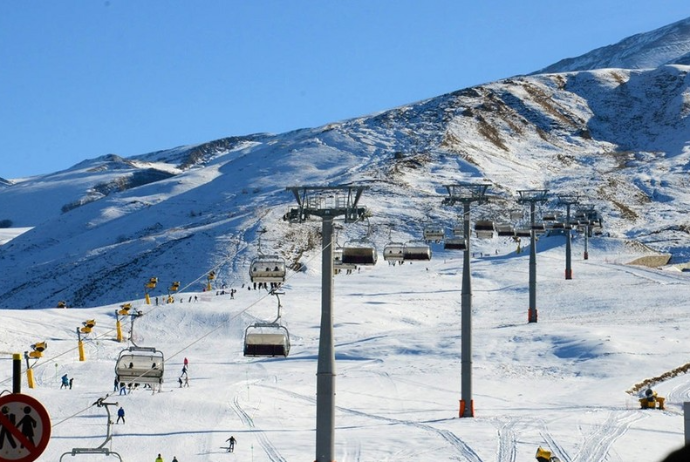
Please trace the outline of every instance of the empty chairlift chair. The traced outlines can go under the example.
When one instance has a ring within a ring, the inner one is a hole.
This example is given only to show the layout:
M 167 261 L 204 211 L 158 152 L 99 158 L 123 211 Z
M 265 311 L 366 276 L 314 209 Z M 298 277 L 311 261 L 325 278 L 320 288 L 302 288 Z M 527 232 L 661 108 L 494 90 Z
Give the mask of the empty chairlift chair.
M 287 357 L 290 349 L 290 341 L 288 329 L 277 323 L 256 323 L 247 327 L 245 331 L 244 346 L 244 356 L 259 357 L 271 357 L 280 356 Z
M 457 234 L 453 236 L 444 239 L 444 250 L 460 250 L 462 251 L 467 250 L 467 241 L 464 236 L 465 235 Z
M 488 239 L 493 238 L 494 232 L 494 225 L 493 221 L 485 219 L 481 219 L 476 221 L 474 229 L 478 238 L 483 239 Z
M 406 261 L 426 261 L 431 260 L 432 254 L 431 249 L 429 245 L 422 241 L 410 241 L 405 243 L 403 249 L 403 259 Z
M 280 324 L 282 306 L 280 300 L 278 292 L 272 291 L 271 293 L 277 297 L 278 302 L 277 315 L 275 320 L 271 322 L 257 322 L 247 327 L 245 331 L 244 342 L 244 356 L 259 357 L 271 357 L 280 356 L 287 357 L 290 349 L 290 339 L 288 329 Z
M 497 235 L 502 237 L 507 236 L 507 237 L 511 237 L 515 235 L 515 230 L 512 224 L 505 222 L 500 222 L 495 225 Z
M 271 255 L 269 256 L 260 256 L 252 261 L 249 270 L 250 278 L 252 282 L 267 283 L 281 283 L 285 282 L 286 272 L 286 264 L 284 259 L 275 255 Z
M 404 244 L 401 242 L 390 242 L 384 246 L 383 252 L 384 260 L 392 264 L 404 261 L 404 254 L 403 256 Z
M 152 385 L 162 384 L 164 373 L 164 356 L 162 352 L 151 347 L 138 347 L 134 346 L 126 349 L 121 352 L 116 362 L 115 371 L 117 381 L 128 385 L 147 384 Z
M 342 250 L 342 264 L 348 264 L 370 266 L 375 265 L 377 261 L 377 250 L 373 243 L 365 239 L 357 241 L 353 241 L 346 243 Z

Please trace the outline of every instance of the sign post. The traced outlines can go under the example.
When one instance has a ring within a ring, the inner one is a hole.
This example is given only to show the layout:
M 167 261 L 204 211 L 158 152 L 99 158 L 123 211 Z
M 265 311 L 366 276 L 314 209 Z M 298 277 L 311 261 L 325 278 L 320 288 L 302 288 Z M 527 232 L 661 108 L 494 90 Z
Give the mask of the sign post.
M 49 415 L 41 403 L 30 396 L 17 393 L 0 397 L 0 462 L 32 462 L 37 460 L 46 448 L 51 435 L 51 427 Z

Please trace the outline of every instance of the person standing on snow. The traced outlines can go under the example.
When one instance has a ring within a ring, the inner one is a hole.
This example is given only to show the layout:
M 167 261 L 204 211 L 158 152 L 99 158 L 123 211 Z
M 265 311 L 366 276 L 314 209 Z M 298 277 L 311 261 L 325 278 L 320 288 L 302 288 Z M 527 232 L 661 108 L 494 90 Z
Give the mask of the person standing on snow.
M 175 457 L 177 456 L 175 456 L 172 461 L 173 462 L 178 462 L 177 458 Z
M 228 452 L 234 452 L 234 448 L 236 441 L 236 439 L 232 435 L 228 440 L 225 441 L 229 443 L 228 450 Z
M 121 419 L 122 421 L 122 423 L 125 424 L 125 412 L 123 408 L 121 407 L 120 407 L 117 412 L 118 416 L 116 423 L 119 423 Z
M 155 462 L 163 462 L 163 460 L 161 454 L 158 454 L 157 459 L 156 457 Z
M 60 389 L 69 387 L 69 382 L 68 375 L 66 374 L 62 376 L 61 381 L 62 381 Z

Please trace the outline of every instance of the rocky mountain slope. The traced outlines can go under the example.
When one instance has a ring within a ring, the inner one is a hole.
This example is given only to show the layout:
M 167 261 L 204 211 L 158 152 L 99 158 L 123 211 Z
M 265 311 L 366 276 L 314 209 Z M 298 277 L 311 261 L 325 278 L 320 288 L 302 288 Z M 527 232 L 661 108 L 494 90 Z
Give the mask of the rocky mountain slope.
M 320 223 L 289 225 L 281 219 L 289 207 L 296 206 L 287 186 L 358 184 L 369 186 L 361 202 L 371 210 L 370 229 L 362 224 L 345 226 L 338 242 L 367 235 L 381 248 L 391 235 L 403 240 L 420 236 L 424 225 L 434 220 L 452 228 L 459 210 L 441 207 L 446 184 L 482 179 L 491 181 L 492 202 L 476 210 L 476 216 L 506 220 L 520 189 L 548 189 L 554 207 L 558 194 L 576 194 L 603 214 L 607 235 L 644 243 L 660 251 L 672 252 L 675 262 L 690 259 L 688 176 L 690 92 L 687 66 L 680 64 L 690 46 L 688 19 L 659 30 L 627 39 L 593 59 L 582 59 L 572 73 L 563 63 L 537 75 L 511 78 L 466 89 L 373 115 L 288 133 L 239 136 L 122 159 L 115 154 L 87 160 L 64 171 L 16 182 L 0 183 L 0 219 L 31 230 L 0 247 L 0 307 L 19 308 L 54 306 L 61 299 L 74 306 L 97 306 L 142 295 L 144 282 L 155 276 L 166 284 L 179 280 L 185 286 L 201 286 L 208 271 L 214 268 L 220 280 L 233 285 L 245 281 L 249 260 L 260 251 L 279 252 L 292 263 L 319 244 Z M 587 65 L 613 64 L 623 55 L 640 64 L 626 69 L 586 69 Z M 659 66 L 641 65 L 654 50 L 668 50 Z M 491 249 L 501 243 L 497 241 L 479 244 Z

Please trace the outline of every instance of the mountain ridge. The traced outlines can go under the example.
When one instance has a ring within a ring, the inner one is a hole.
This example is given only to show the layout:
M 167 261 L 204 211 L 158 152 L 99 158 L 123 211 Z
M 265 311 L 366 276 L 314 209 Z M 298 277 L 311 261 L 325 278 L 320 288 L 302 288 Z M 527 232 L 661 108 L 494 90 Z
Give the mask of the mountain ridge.
M 458 211 L 439 207 L 445 184 L 482 179 L 491 181 L 494 200 L 477 213 L 496 220 L 505 219 L 507 210 L 517 207 L 515 199 L 518 189 L 549 189 L 553 207 L 559 194 L 577 193 L 604 216 L 610 236 L 645 243 L 682 261 L 690 258 L 687 185 L 690 97 L 690 68 L 682 65 L 666 65 L 650 69 L 601 69 L 514 77 L 461 90 L 375 114 L 280 134 L 260 134 L 232 137 L 130 157 L 108 155 L 82 162 L 69 169 L 0 187 L 0 220 L 9 220 L 16 226 L 34 228 L 0 247 L 0 271 L 8 275 L 0 292 L 0 307 L 54 306 L 61 299 L 78 306 L 100 305 L 141 293 L 144 281 L 153 276 L 196 284 L 207 268 L 217 268 L 220 281 L 244 281 L 249 260 L 258 253 L 258 231 L 267 229 L 261 244 L 274 247 L 291 262 L 314 249 L 316 222 L 297 231 L 280 219 L 294 199 L 284 189 L 296 185 L 366 184 L 373 223 L 368 231 L 361 226 L 343 230 L 342 241 L 365 231 L 381 247 L 394 229 L 404 239 L 418 238 L 425 223 L 438 220 L 451 228 Z

